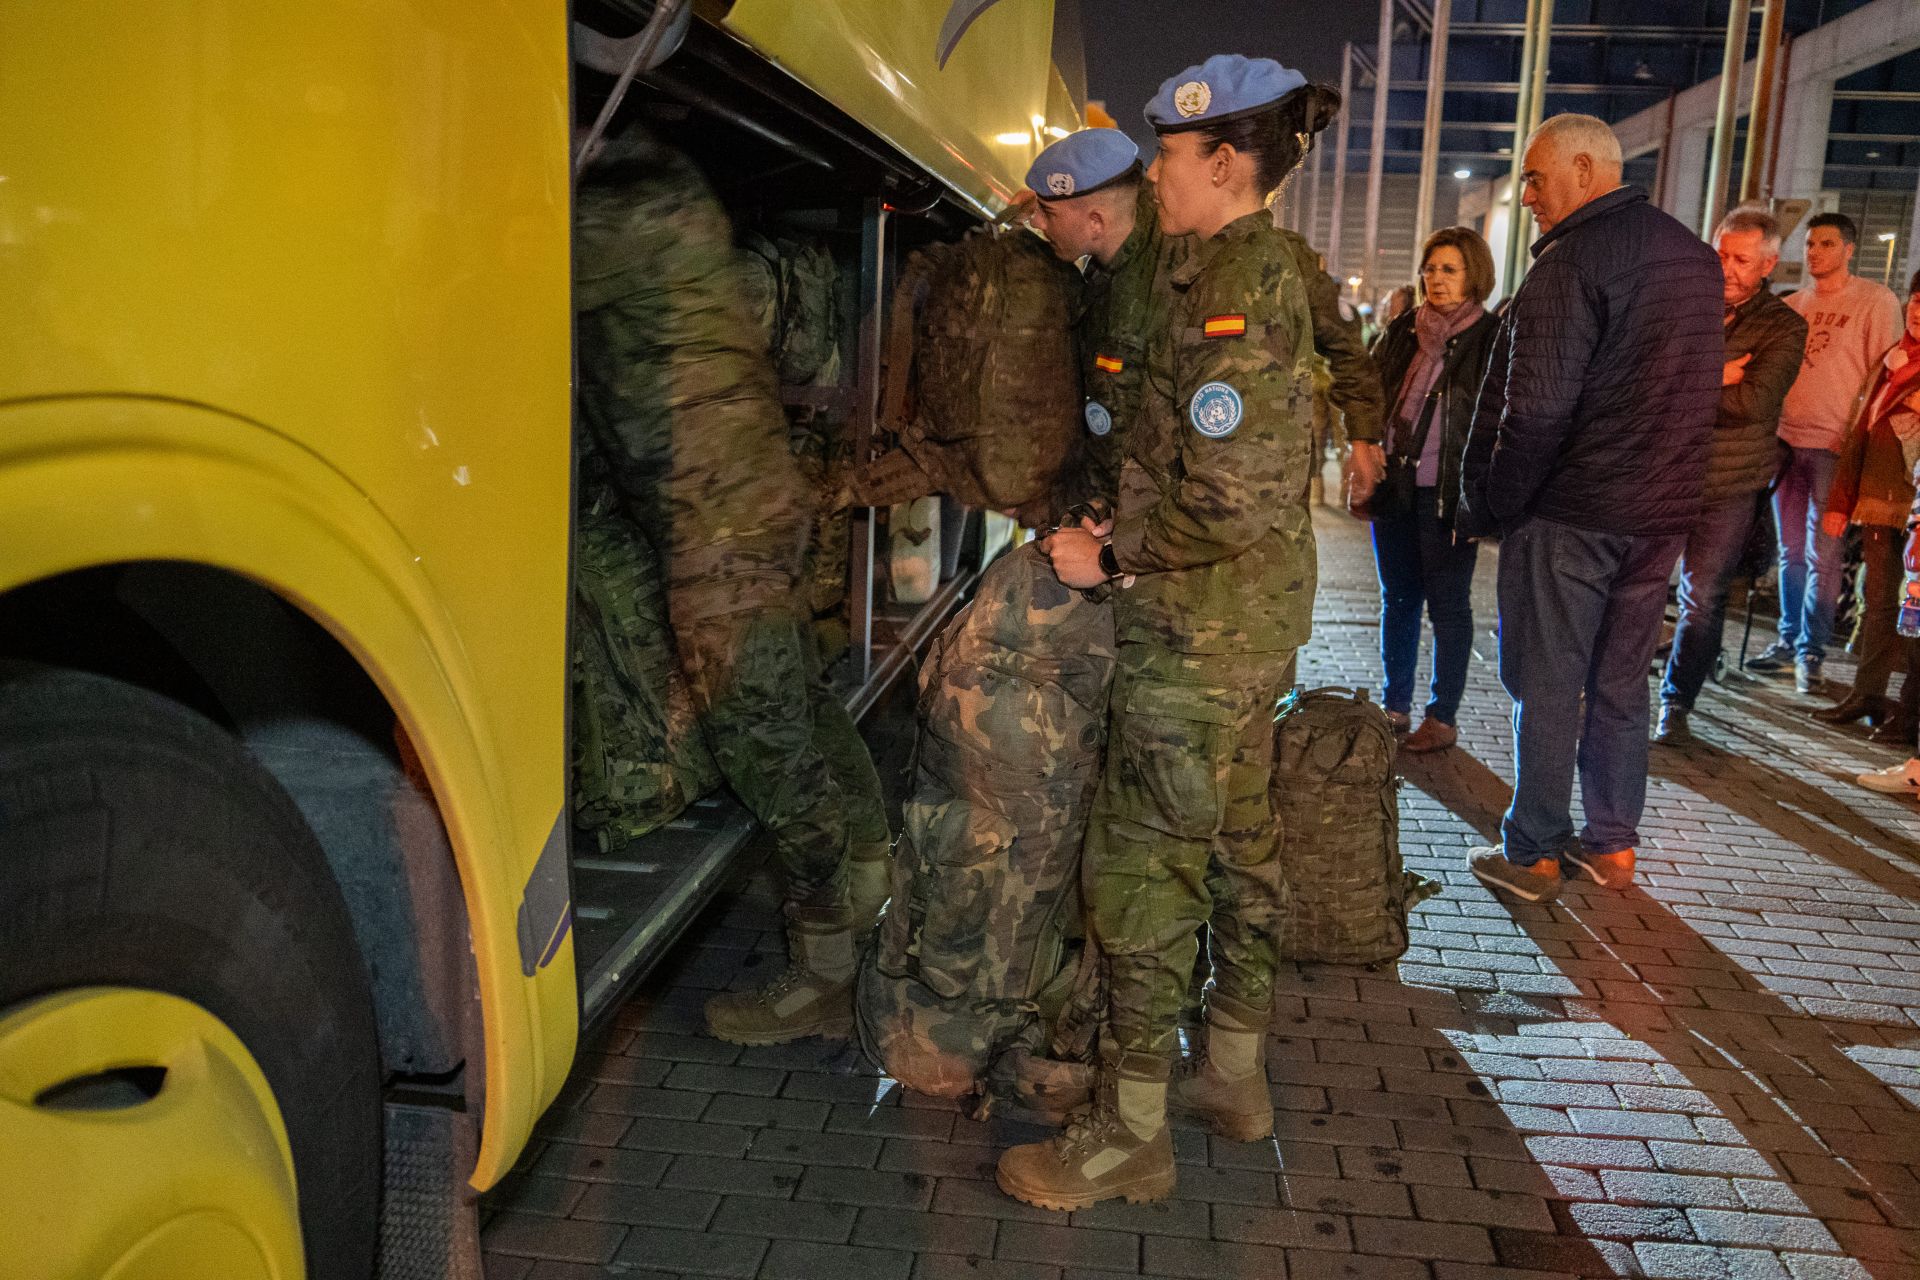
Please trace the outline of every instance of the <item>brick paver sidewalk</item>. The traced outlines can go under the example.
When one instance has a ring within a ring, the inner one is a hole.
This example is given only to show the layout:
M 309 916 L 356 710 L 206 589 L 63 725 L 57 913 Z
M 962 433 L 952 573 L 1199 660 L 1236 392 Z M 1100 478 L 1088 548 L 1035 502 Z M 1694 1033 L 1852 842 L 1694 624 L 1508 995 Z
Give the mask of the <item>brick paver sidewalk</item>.
M 1180 1183 L 1173 1201 L 1057 1216 L 1008 1201 L 990 1181 L 998 1150 L 1040 1131 L 905 1094 L 848 1046 L 735 1049 L 700 1034 L 699 1005 L 713 989 L 751 982 L 778 958 L 777 918 L 764 884 L 730 902 L 583 1057 L 516 1177 L 490 1199 L 486 1240 L 491 1280 L 676 1275 L 852 1280 L 1053 1279 L 1115 1275 L 1277 1280 L 1583 1276 L 1916 1280 L 1920 1275 L 1920 820 L 1910 803 L 1860 791 L 1850 776 L 1901 758 L 1853 733 L 1815 726 L 1787 682 L 1711 688 L 1694 717 L 1699 746 L 1655 750 L 1639 885 L 1625 894 L 1573 888 L 1553 907 L 1508 907 L 1464 872 L 1466 846 L 1494 840 L 1511 781 L 1509 708 L 1493 671 L 1492 555 L 1480 567 L 1480 640 L 1458 749 L 1425 760 L 1403 756 L 1402 839 L 1408 863 L 1448 885 L 1415 913 L 1413 947 L 1395 970 L 1312 968 L 1282 979 L 1269 1070 L 1280 1117 L 1276 1141 L 1240 1145 L 1177 1129 Z M 1301 664 L 1306 682 L 1377 685 L 1377 598 L 1364 526 L 1321 512 L 1322 579 L 1316 635 Z

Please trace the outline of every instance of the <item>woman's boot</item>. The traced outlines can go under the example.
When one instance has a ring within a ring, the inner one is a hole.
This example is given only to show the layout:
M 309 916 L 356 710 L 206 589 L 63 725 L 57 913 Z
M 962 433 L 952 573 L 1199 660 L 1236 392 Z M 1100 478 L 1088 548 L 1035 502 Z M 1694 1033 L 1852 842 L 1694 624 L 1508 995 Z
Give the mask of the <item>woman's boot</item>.
M 1218 1135 L 1236 1141 L 1257 1141 L 1273 1135 L 1274 1113 L 1265 1070 L 1268 1012 L 1209 989 L 1206 998 L 1207 1041 L 1203 1056 L 1178 1076 L 1172 1091 L 1172 1105 L 1177 1112 L 1203 1119 Z

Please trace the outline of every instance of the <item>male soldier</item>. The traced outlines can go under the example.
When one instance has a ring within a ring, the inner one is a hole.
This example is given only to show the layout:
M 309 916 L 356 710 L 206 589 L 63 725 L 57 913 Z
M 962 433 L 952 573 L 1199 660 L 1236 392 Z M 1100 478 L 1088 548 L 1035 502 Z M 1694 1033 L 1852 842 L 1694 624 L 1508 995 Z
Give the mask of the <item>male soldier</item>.
M 1274 212 L 1282 243 L 1291 252 L 1298 275 L 1305 285 L 1312 319 L 1314 350 L 1327 366 L 1331 384 L 1326 396 L 1332 407 L 1342 412 L 1348 444 L 1346 467 L 1348 504 L 1362 507 L 1385 472 L 1381 441 L 1384 395 L 1375 366 L 1363 340 L 1359 318 L 1341 304 L 1338 285 L 1326 271 L 1323 258 L 1301 234 L 1278 224 L 1278 202 Z M 1327 436 L 1332 433 L 1330 421 L 1324 433 L 1316 422 L 1310 500 L 1321 501 L 1321 468 Z
M 1145 182 L 1136 144 L 1118 129 L 1100 128 L 1078 131 L 1042 150 L 1026 176 L 1035 197 L 1034 226 L 1046 236 L 1058 257 L 1070 263 L 1086 257 L 1085 287 L 1076 321 L 1076 346 L 1087 396 L 1083 414 L 1087 430 L 1085 464 L 1063 480 L 1058 506 L 1065 511 L 1081 505 L 1105 516 L 1116 497 L 1122 452 L 1118 432 L 1127 429 L 1138 407 L 1149 343 L 1164 327 L 1172 296 L 1167 277 L 1191 249 L 1189 237 L 1168 237 L 1159 229 L 1152 187 Z
M 849 902 L 849 858 L 883 868 L 888 834 L 873 765 L 847 713 L 814 679 L 805 612 L 796 591 L 810 514 L 762 328 L 741 297 L 728 218 L 690 161 L 637 131 L 609 145 L 576 198 L 575 279 L 582 415 L 628 516 L 655 545 L 666 571 L 668 608 L 676 650 L 716 763 L 736 795 L 773 834 L 785 881 L 790 967 L 763 990 L 721 994 L 707 1004 L 708 1029 L 718 1038 L 741 1044 L 780 1043 L 811 1034 L 849 1035 L 855 930 L 870 923 L 878 902 Z
M 1033 221 L 1064 261 L 1089 258 L 1077 334 L 1088 398 L 1084 413 L 1088 430 L 1086 466 L 1065 488 L 1065 507 L 1098 499 L 1110 504 L 1117 484 L 1121 447 L 1113 432 L 1128 425 L 1138 404 L 1148 344 L 1164 324 L 1171 299 L 1167 278 L 1192 250 L 1190 237 L 1169 237 L 1159 229 L 1153 186 L 1143 180 L 1136 144 L 1117 129 L 1099 128 L 1079 131 L 1044 148 L 1026 175 L 1035 199 Z M 1280 227 L 1281 238 L 1308 290 L 1316 350 L 1329 363 L 1333 384 L 1330 399 L 1344 414 L 1351 448 L 1347 464 L 1350 501 L 1363 503 L 1383 473 L 1384 458 L 1379 444 L 1383 394 L 1355 322 L 1342 314 L 1337 284 L 1323 271 L 1320 257 L 1300 235 Z

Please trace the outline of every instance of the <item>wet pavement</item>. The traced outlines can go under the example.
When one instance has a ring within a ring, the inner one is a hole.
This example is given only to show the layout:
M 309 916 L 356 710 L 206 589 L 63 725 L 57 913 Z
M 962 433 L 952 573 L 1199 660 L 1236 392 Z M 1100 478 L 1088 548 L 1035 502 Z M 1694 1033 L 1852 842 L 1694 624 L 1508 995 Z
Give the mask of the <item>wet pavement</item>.
M 1509 706 L 1493 670 L 1493 555 L 1483 554 L 1477 581 L 1477 650 L 1457 748 L 1428 758 L 1402 756 L 1402 847 L 1408 865 L 1447 884 L 1413 914 L 1410 952 L 1379 971 L 1315 965 L 1282 975 L 1269 1050 L 1276 1139 L 1241 1145 L 1176 1127 L 1180 1185 L 1170 1201 L 1055 1215 L 1007 1200 L 991 1182 L 997 1152 L 1042 1130 L 905 1093 L 847 1044 L 740 1049 L 702 1035 L 699 1006 L 715 990 L 757 982 L 780 964 L 772 882 L 756 874 L 716 905 L 583 1053 L 515 1175 L 485 1202 L 489 1280 L 681 1275 L 849 1280 L 1039 1280 L 1138 1275 L 1226 1280 L 1649 1276 L 1710 1280 L 1913 1280 L 1920 1275 L 1920 810 L 1853 786 L 1852 775 L 1905 755 L 1807 718 L 1825 699 L 1795 696 L 1788 678 L 1710 686 L 1695 714 L 1696 746 L 1654 749 L 1638 884 L 1625 894 L 1573 886 L 1553 906 L 1507 906 L 1465 872 L 1467 846 L 1495 842 L 1511 782 Z M 1322 577 L 1315 637 L 1300 663 L 1307 684 L 1377 684 L 1377 596 L 1365 526 L 1320 510 Z

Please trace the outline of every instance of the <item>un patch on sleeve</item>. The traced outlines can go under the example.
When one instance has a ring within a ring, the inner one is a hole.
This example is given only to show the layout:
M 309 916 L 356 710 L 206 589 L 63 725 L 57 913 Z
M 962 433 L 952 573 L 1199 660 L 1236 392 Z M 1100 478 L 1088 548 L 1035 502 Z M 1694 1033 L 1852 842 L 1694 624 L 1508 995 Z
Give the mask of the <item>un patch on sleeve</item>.
M 1084 407 L 1084 417 L 1088 432 L 1097 437 L 1105 437 L 1110 433 L 1113 424 L 1110 411 L 1098 401 L 1089 400 Z
M 1205 384 L 1196 391 L 1190 403 L 1190 419 L 1195 429 L 1208 438 L 1222 438 L 1231 434 L 1241 422 L 1244 410 L 1241 396 L 1229 385 L 1218 381 Z

